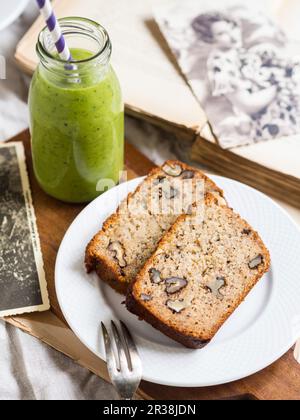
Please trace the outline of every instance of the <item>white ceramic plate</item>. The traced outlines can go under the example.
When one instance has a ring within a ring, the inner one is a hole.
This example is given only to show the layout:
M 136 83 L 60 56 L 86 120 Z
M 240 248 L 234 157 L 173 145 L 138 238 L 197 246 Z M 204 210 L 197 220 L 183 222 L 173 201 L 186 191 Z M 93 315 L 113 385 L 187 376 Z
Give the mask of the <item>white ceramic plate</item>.
M 83 263 L 85 247 L 90 239 L 101 227 L 102 223 L 115 209 L 120 200 L 130 191 L 134 190 L 142 179 L 137 179 L 109 190 L 86 207 L 75 220 L 66 234 L 59 251 L 56 264 L 56 289 L 59 302 L 65 317 L 73 331 L 90 350 L 105 360 L 105 354 L 99 327 L 102 320 L 108 325 L 111 319 L 122 319 L 128 325 L 136 340 L 142 360 L 144 372 L 143 378 L 151 382 L 174 386 L 211 386 L 236 380 L 252 374 L 273 363 L 292 347 L 299 332 L 300 314 L 300 234 L 297 227 L 285 211 L 269 198 L 257 191 L 230 179 L 214 176 L 214 180 L 224 191 L 230 205 L 251 223 L 253 227 L 258 230 L 270 251 L 272 260 L 271 270 L 252 291 L 244 302 L 224 325 L 209 345 L 201 350 L 189 350 L 178 344 L 129 313 L 121 303 L 125 299 L 99 280 L 95 274 L 87 275 Z
M 28 2 L 28 0 L 6 0 L 1 2 L 0 15 L 0 30 L 4 29 L 6 27 L 12 23 L 15 19 L 17 19 L 24 10 Z

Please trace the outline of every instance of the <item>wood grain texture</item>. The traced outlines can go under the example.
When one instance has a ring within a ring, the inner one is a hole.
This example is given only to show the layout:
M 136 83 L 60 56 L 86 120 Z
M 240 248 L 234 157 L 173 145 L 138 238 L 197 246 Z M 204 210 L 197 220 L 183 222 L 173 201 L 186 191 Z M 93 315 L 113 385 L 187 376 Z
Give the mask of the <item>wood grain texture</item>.
M 27 163 L 37 221 L 41 242 L 52 312 L 15 317 L 5 320 L 27 332 L 67 355 L 77 362 L 107 380 L 107 374 L 104 362 L 99 359 L 83 346 L 68 327 L 65 321 L 57 301 L 54 284 L 54 270 L 56 255 L 61 241 L 68 227 L 84 206 L 78 205 L 65 204 L 49 197 L 40 189 L 33 175 L 30 147 L 29 131 L 27 131 L 12 139 L 16 141 L 22 141 L 25 147 Z M 214 387 L 196 388 L 185 388 L 169 387 L 143 382 L 138 393 L 142 398 L 165 399 L 178 400 L 176 399 L 193 400 L 216 399 L 243 399 L 278 400 L 282 399 L 293 400 L 300 400 L 300 365 L 294 360 L 292 349 L 274 364 L 262 371 L 250 377 L 232 383 Z M 126 166 L 129 178 L 145 175 L 155 165 L 130 145 L 126 143 Z

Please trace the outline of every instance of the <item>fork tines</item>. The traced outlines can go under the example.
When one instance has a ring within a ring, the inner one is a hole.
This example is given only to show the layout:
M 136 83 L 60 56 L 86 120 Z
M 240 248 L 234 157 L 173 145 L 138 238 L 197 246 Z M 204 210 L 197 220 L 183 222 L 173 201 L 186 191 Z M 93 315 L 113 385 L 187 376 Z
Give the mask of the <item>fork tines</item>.
M 140 358 L 134 341 L 126 325 L 120 320 L 120 328 L 117 327 L 114 321 L 111 321 L 111 334 L 109 334 L 107 329 L 103 322 L 101 322 L 102 332 L 104 340 L 106 355 L 107 366 L 109 375 L 113 384 L 116 388 L 122 398 L 131 399 L 138 387 L 142 377 L 142 367 Z M 115 346 L 116 351 L 113 350 Z

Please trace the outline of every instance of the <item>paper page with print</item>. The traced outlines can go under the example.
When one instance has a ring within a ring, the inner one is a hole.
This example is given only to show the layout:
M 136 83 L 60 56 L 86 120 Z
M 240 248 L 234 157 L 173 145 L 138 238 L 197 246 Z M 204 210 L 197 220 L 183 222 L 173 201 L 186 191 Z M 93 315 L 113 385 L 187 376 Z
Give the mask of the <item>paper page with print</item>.
M 22 143 L 15 142 L 0 145 L 0 317 L 36 311 L 43 311 L 49 309 L 49 302 L 40 244 L 32 201 L 25 161 L 24 149 Z
M 249 8 L 233 2 L 216 1 L 202 2 L 195 0 L 180 1 L 174 0 L 163 5 L 155 10 L 155 16 L 160 28 L 177 59 L 182 70 L 195 95 L 204 109 L 216 137 L 223 148 L 230 148 L 292 135 L 300 133 L 300 44 L 295 49 L 295 42 L 291 42 L 281 28 L 259 9 Z

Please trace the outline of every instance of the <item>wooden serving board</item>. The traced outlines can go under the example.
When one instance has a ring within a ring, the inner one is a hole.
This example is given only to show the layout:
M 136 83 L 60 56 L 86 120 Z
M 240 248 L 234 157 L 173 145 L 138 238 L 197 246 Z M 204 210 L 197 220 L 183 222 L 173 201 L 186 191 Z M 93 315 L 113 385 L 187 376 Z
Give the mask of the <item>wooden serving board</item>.
M 75 360 L 76 362 L 108 381 L 105 363 L 89 351 L 78 339 L 69 328 L 60 309 L 55 292 L 54 279 L 55 260 L 59 246 L 68 227 L 84 206 L 67 204 L 58 201 L 46 195 L 39 187 L 33 175 L 29 132 L 25 131 L 13 139 L 13 141 L 22 141 L 25 147 L 27 163 L 38 227 L 40 236 L 51 305 L 51 311 L 7 318 L 6 321 L 34 336 Z M 300 365 L 294 360 L 292 349 L 277 362 L 263 371 L 245 379 L 221 386 L 202 388 L 174 388 L 142 382 L 138 393 L 142 398 L 151 399 L 194 399 L 198 400 L 205 399 L 287 399 L 292 400 L 300 399 Z M 129 178 L 145 175 L 155 165 L 130 145 L 126 143 L 126 166 Z

